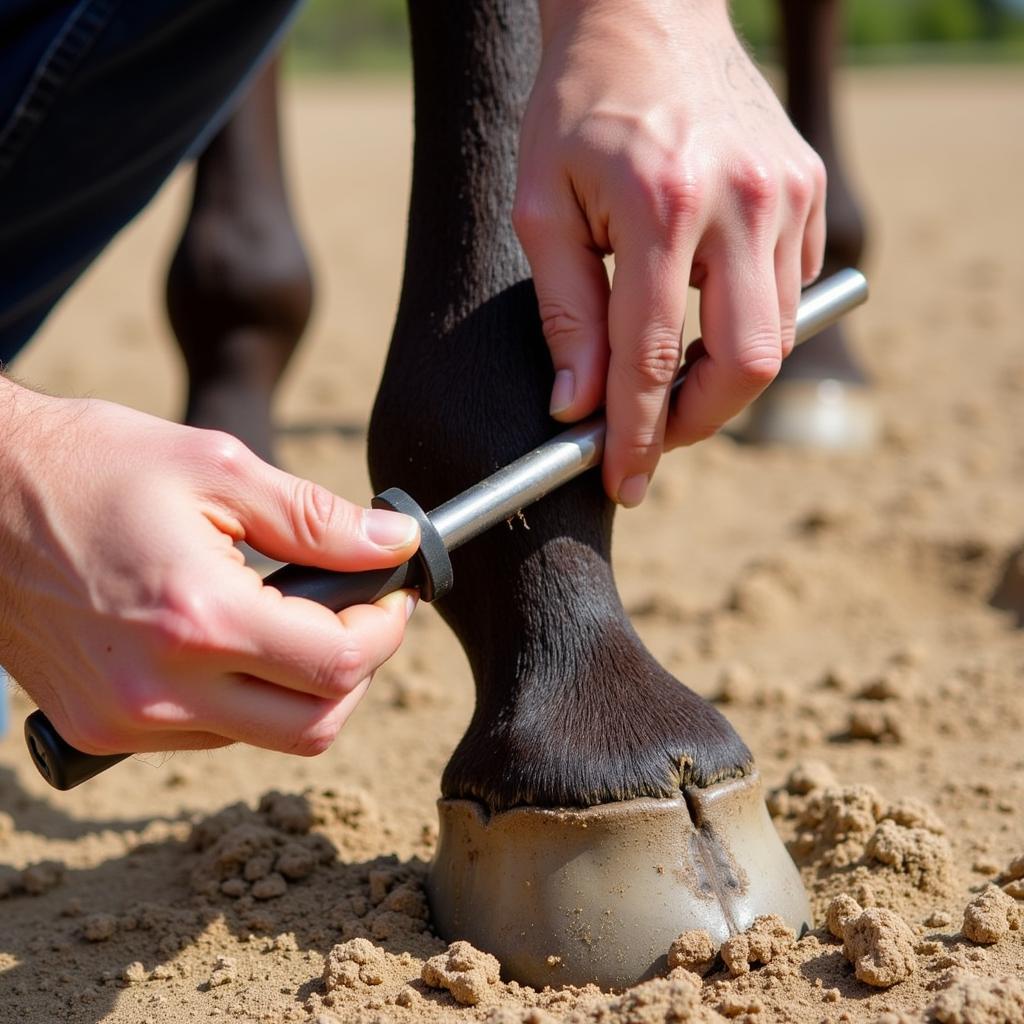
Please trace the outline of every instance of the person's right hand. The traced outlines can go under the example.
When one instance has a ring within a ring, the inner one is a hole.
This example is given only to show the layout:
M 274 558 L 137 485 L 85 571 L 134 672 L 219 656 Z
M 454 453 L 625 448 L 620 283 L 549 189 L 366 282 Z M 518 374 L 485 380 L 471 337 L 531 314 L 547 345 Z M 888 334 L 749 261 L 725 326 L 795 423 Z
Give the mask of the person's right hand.
M 91 754 L 216 747 L 235 740 L 303 756 L 327 749 L 368 686 L 371 675 L 398 647 L 416 599 L 408 590 L 334 614 L 311 600 L 282 596 L 245 565 L 233 543 L 243 539 L 270 557 L 337 570 L 363 570 L 397 565 L 414 554 L 420 537 L 415 520 L 395 512 L 361 509 L 318 486 L 269 467 L 229 435 L 179 426 L 105 402 L 40 396 L 0 379 L 0 661 L 38 704 L 69 743 Z
M 629 508 L 642 501 L 662 451 L 709 437 L 762 392 L 793 345 L 800 290 L 820 273 L 825 241 L 825 172 L 823 163 L 798 133 L 735 34 L 725 0 L 540 0 L 543 56 L 523 123 L 514 224 L 532 269 L 542 323 L 556 373 L 551 398 L 552 416 L 573 423 L 605 404 L 608 425 L 602 472 L 607 496 Z M 695 360 L 677 398 L 670 399 L 670 386 L 679 366 L 688 283 L 701 289 L 702 358 Z M 610 286 L 602 256 L 615 253 L 615 274 Z

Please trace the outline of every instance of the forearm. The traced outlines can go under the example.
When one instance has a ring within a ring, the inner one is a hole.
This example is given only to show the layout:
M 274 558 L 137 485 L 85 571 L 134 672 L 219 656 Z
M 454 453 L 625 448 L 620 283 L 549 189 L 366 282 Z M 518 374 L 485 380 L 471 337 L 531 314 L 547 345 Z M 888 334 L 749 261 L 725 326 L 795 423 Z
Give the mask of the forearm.
M 22 549 L 30 529 L 28 481 L 25 469 L 25 453 L 22 446 L 30 445 L 38 410 L 37 395 L 0 374 L 0 665 L 12 654 L 11 648 L 19 641 L 15 635 L 15 606 L 19 580 L 23 567 Z
M 44 430 L 47 412 L 44 406 L 46 398 L 0 374 L 0 503 L 0 589 L 5 575 L 5 556 L 9 551 L 15 533 L 21 533 L 24 529 L 30 481 L 26 467 L 32 457 L 31 450 L 38 445 L 40 432 Z
M 34 476 L 45 468 L 49 470 L 62 455 L 58 447 L 52 443 L 52 436 L 59 432 L 59 422 L 68 400 L 50 397 L 23 386 L 0 373 L 0 528 L 0 589 L 6 574 L 6 556 L 10 555 L 16 540 L 25 541 L 33 526 L 32 508 L 37 502 Z
M 696 25 L 730 25 L 728 0 L 538 0 L 543 45 L 546 49 L 553 38 L 567 31 L 585 30 L 591 25 L 619 24 L 625 34 L 634 34 L 639 30 L 657 30 L 674 33 L 683 30 L 690 30 Z

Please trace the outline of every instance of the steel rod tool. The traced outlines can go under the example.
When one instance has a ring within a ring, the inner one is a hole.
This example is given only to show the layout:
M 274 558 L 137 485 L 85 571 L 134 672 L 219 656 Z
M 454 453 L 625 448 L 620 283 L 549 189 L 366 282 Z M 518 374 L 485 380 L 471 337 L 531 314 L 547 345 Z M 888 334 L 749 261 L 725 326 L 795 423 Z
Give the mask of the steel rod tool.
M 453 577 L 449 553 L 601 462 L 606 430 L 604 415 L 597 414 L 551 438 L 533 450 L 427 513 L 403 490 L 394 487 L 374 497 L 373 506 L 402 512 L 416 517 L 421 529 L 421 547 L 413 558 L 396 568 L 350 573 L 333 572 L 301 565 L 287 565 L 267 576 L 264 584 L 277 588 L 282 594 L 315 600 L 336 612 L 354 604 L 370 603 L 401 588 L 418 588 L 422 601 L 434 601 L 452 589 Z M 41 710 L 26 719 L 25 736 L 32 758 L 43 777 L 58 790 L 71 789 L 131 755 L 127 754 L 91 755 L 78 750 L 65 742 Z M 795 342 L 802 343 L 866 300 L 868 289 L 866 278 L 856 270 L 846 268 L 803 292 L 796 317 Z M 681 386 L 688 368 L 685 364 L 673 384 L 673 393 Z

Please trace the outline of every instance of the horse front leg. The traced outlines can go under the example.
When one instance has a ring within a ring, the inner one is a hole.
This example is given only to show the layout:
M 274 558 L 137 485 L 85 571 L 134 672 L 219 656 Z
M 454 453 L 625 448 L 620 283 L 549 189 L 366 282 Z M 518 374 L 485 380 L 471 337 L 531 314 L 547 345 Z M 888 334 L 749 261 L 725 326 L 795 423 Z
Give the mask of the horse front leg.
M 476 712 L 442 776 L 441 844 L 430 879 L 435 925 L 447 938 L 468 938 L 501 956 L 509 975 L 533 983 L 629 983 L 663 963 L 668 944 L 688 925 L 701 925 L 723 938 L 757 913 L 779 908 L 798 926 L 807 912 L 802 888 L 759 800 L 749 750 L 718 711 L 664 670 L 640 641 L 622 607 L 610 567 L 613 508 L 591 472 L 453 554 L 455 588 L 438 606 L 467 653 L 476 684 Z M 518 128 L 538 57 L 535 11 L 530 0 L 495 0 L 450 8 L 440 19 L 433 4 L 410 3 L 416 100 L 414 165 L 404 281 L 393 339 L 370 426 L 369 459 L 375 487 L 400 486 L 429 509 L 525 452 L 555 431 L 547 409 L 553 375 L 527 264 L 511 227 Z M 765 862 L 771 891 L 753 881 Z

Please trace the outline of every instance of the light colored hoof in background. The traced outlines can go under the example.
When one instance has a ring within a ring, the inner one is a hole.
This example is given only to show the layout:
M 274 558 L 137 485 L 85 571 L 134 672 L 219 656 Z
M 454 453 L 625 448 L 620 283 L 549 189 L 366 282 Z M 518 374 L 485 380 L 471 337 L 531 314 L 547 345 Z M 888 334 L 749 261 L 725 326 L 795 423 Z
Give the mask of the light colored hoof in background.
M 812 380 L 778 380 L 752 405 L 743 421 L 736 426 L 734 433 L 742 441 L 753 444 L 775 444 L 835 451 L 860 451 L 869 449 L 877 443 L 881 430 L 880 414 L 871 391 L 867 386 L 834 379 Z
M 604 988 L 620 988 L 665 971 L 668 947 L 686 929 L 708 930 L 716 945 L 749 927 L 757 916 L 774 912 L 799 933 L 810 924 L 810 909 L 797 869 L 775 831 L 764 802 L 758 773 L 703 789 L 691 788 L 674 799 L 640 799 L 576 809 L 516 808 L 489 816 L 479 802 L 463 800 L 439 800 L 439 846 L 427 880 L 434 926 L 446 941 L 464 939 L 499 958 L 505 977 L 536 987 L 595 983 Z

